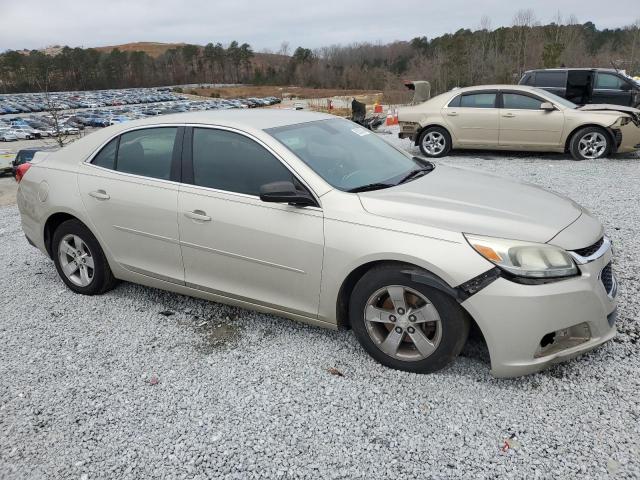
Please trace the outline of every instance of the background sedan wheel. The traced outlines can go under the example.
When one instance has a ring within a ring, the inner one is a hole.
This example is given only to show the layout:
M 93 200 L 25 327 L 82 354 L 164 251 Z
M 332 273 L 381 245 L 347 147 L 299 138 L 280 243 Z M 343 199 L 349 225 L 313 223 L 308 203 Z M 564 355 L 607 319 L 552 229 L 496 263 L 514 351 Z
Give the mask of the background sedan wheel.
M 58 272 L 61 278 L 70 289 L 78 293 L 89 295 L 101 294 L 113 288 L 117 282 L 112 273 L 102 249 L 90 230 L 79 220 L 74 219 L 63 222 L 54 232 L 51 247 L 52 255 Z
M 451 138 L 448 132 L 444 128 L 438 127 L 431 127 L 424 130 L 419 137 L 419 146 L 422 154 L 428 157 L 441 157 L 447 155 L 451 149 Z
M 610 136 L 603 129 L 596 127 L 588 127 L 580 130 L 573 135 L 570 144 L 570 150 L 573 158 L 577 160 L 592 159 L 598 159 L 607 156 L 611 150 L 611 143 Z
M 390 264 L 371 269 L 356 283 L 350 299 L 349 316 L 352 328 L 361 345 L 371 356 L 384 365 L 397 369 L 419 373 L 428 373 L 436 371 L 447 365 L 460 353 L 467 339 L 469 328 L 469 321 L 466 314 L 454 299 L 442 291 L 412 280 L 410 276 L 402 272 L 405 268 L 416 269 Z

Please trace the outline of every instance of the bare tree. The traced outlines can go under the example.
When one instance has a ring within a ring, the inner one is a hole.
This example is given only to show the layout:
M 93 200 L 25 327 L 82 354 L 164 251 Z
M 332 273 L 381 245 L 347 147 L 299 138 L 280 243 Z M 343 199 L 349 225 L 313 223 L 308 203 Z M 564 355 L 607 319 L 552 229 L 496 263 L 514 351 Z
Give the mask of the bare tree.
M 69 138 L 69 130 L 63 126 L 62 116 L 63 110 L 61 103 L 56 100 L 49 92 L 50 76 L 50 72 L 48 68 L 44 73 L 44 77 L 42 81 L 38 80 L 37 82 L 41 90 L 44 94 L 45 100 L 45 107 L 43 111 L 47 113 L 50 118 L 51 116 L 52 124 L 51 137 L 59 147 L 62 147 L 73 140 Z
M 287 56 L 289 55 L 290 47 L 290 45 L 288 41 L 283 41 L 278 52 L 280 55 Z

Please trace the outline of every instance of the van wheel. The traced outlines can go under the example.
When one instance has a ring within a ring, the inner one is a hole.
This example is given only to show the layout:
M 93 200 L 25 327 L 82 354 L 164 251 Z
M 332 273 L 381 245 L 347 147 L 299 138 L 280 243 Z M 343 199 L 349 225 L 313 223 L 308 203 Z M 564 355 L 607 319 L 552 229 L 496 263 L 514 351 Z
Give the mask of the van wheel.
M 604 129 L 597 127 L 586 127 L 577 131 L 571 138 L 569 149 L 572 156 L 575 160 L 596 159 L 605 157 L 611 152 L 612 144 L 610 136 Z
M 52 250 L 54 262 L 59 275 L 65 284 L 74 292 L 86 295 L 102 294 L 113 288 L 117 282 L 112 273 L 105 256 L 97 240 L 86 226 L 78 220 L 72 219 L 64 222 L 55 230 L 52 241 Z
M 433 158 L 447 156 L 451 149 L 451 138 L 448 132 L 444 128 L 438 127 L 429 127 L 422 132 L 419 138 L 419 146 L 421 151 L 424 156 Z
M 466 341 L 469 330 L 469 322 L 464 312 L 454 299 L 441 291 L 420 283 L 414 282 L 396 266 L 380 266 L 368 271 L 357 283 L 350 298 L 349 311 L 350 322 L 355 335 L 362 346 L 373 358 L 382 364 L 395 369 L 418 373 L 430 373 L 444 368 L 460 353 Z

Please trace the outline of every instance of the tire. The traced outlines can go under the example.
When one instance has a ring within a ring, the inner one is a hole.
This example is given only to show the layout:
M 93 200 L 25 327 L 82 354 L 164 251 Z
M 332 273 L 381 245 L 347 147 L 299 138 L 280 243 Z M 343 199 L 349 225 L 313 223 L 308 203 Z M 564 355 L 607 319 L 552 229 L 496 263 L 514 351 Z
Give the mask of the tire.
M 597 127 L 586 127 L 575 132 L 571 138 L 569 146 L 569 150 L 574 160 L 599 159 L 607 156 L 612 150 L 612 141 L 610 135 L 604 129 Z
M 442 157 L 448 155 L 451 150 L 451 137 L 447 130 L 441 127 L 434 126 L 426 129 L 420 134 L 418 143 L 421 151 L 424 156 L 432 158 Z
M 453 298 L 438 289 L 412 281 L 409 276 L 401 272 L 401 266 L 380 266 L 370 270 L 357 282 L 351 296 L 349 306 L 349 317 L 354 334 L 364 349 L 378 362 L 391 368 L 416 373 L 431 373 L 446 367 L 460 353 L 467 339 L 469 331 L 469 319 L 463 310 Z M 404 301 L 406 309 L 397 308 Z M 428 301 L 422 305 L 414 300 Z M 366 320 L 369 318 L 379 319 L 374 321 Z M 394 345 L 398 345 L 393 354 Z
M 117 282 L 112 273 L 104 253 L 97 240 L 87 227 L 80 220 L 72 219 L 64 222 L 55 230 L 52 240 L 52 256 L 59 275 L 65 284 L 74 292 L 85 295 L 95 295 L 102 294 L 114 288 Z M 75 266 L 75 270 L 69 274 L 65 273 L 65 267 L 68 271 Z M 84 268 L 86 275 L 81 274 Z M 85 266 L 80 265 L 81 261 Z

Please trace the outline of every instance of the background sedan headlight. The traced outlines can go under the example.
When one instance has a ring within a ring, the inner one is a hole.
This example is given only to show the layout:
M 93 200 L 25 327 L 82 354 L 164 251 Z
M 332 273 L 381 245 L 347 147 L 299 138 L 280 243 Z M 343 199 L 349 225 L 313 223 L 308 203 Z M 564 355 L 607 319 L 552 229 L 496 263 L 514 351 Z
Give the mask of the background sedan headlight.
M 525 242 L 499 238 L 465 234 L 465 238 L 474 249 L 482 256 L 500 268 L 517 276 L 536 278 L 548 278 L 572 276 L 577 274 L 578 270 L 572 258 L 565 250 L 551 245 Z

